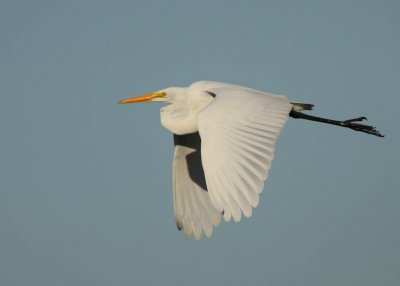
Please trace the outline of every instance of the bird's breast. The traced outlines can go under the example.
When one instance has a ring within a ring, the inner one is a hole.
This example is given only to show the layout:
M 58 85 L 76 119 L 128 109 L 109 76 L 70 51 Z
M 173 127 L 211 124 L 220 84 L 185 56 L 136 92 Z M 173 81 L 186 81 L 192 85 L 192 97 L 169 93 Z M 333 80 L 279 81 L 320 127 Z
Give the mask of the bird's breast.
M 175 134 L 180 135 L 188 134 L 193 133 L 198 131 L 197 122 L 197 112 L 189 109 L 186 105 L 182 104 L 182 105 L 171 104 L 161 108 L 160 113 L 161 123 L 166 129 Z

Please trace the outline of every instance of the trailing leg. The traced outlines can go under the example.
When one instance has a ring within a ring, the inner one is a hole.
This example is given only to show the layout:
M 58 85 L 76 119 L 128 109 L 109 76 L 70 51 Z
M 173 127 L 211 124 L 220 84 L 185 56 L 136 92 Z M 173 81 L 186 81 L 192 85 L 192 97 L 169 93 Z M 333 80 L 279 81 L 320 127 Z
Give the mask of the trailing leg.
M 372 126 L 355 123 L 353 122 L 360 122 L 367 119 L 365 116 L 360 117 L 352 119 L 341 121 L 329 119 L 313 116 L 297 111 L 292 110 L 289 114 L 290 117 L 297 119 L 302 119 L 319 122 L 338 126 L 349 128 L 353 130 L 362 132 L 380 137 L 384 137 L 384 135 L 374 127 Z

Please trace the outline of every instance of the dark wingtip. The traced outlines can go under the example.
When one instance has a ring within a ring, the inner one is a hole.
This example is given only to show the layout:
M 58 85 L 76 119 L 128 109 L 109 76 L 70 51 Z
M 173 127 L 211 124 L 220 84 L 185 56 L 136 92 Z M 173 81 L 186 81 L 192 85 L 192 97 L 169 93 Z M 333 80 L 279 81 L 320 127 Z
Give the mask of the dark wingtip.
M 176 220 L 176 226 L 179 231 L 180 231 L 184 228 L 183 227 L 182 223 Z

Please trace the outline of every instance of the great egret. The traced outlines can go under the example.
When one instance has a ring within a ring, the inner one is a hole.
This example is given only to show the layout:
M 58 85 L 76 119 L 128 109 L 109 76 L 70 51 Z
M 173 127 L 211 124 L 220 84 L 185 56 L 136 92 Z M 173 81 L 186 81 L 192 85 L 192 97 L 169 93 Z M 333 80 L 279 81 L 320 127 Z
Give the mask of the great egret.
M 186 238 L 190 238 L 193 233 L 195 239 L 200 239 L 203 231 L 208 238 L 212 235 L 213 226 L 218 226 L 222 215 L 226 221 L 232 220 L 239 222 L 243 213 L 245 217 L 250 217 L 253 209 L 259 204 L 259 195 L 262 191 L 274 156 L 275 143 L 282 128 L 289 117 L 311 120 L 344 127 L 382 137 L 384 136 L 373 127 L 355 123 L 367 118 L 363 117 L 341 121 L 327 119 L 303 114 L 302 110 L 311 110 L 314 105 L 292 102 L 285 96 L 268 93 L 237 85 L 212 81 L 198 81 L 187 87 L 172 87 L 140 96 L 122 100 L 120 104 L 143 102 L 165 102 L 170 104 L 161 108 L 161 124 L 174 134 L 175 152 L 173 162 L 173 202 L 177 228 L 183 231 Z

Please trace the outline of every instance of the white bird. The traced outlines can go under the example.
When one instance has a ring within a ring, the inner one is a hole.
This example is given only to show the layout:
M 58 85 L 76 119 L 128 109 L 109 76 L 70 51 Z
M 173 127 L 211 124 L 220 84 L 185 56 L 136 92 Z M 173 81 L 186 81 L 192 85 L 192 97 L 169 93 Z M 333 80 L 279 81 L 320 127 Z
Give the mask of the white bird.
M 288 117 L 307 119 L 349 128 L 382 137 L 384 136 L 373 127 L 355 123 L 353 121 L 362 121 L 365 117 L 342 121 L 333 120 L 307 115 L 300 111 L 311 110 L 314 105 L 292 102 L 285 96 L 272 94 L 241 86 L 213 81 L 198 81 L 187 87 L 173 87 L 120 101 L 121 104 L 141 102 L 165 102 L 169 104 L 161 108 L 161 124 L 174 134 L 175 151 L 173 162 L 173 203 L 177 228 L 183 231 L 186 238 L 190 238 L 193 233 L 196 240 L 200 239 L 203 231 L 207 237 L 212 236 L 213 227 L 220 225 L 221 215 L 227 221 L 232 219 L 238 223 L 243 215 L 250 218 L 253 209 L 259 204 L 259 195 L 262 191 L 273 159 L 276 140 Z

